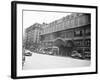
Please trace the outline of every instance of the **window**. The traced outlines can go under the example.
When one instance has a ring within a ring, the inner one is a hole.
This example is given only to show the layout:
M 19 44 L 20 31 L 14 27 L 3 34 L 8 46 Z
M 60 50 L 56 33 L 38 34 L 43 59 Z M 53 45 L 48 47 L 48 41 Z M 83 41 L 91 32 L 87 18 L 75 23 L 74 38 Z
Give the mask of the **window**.
M 77 29 L 76 31 L 75 29 L 74 36 L 76 37 L 84 35 L 83 34 L 83 30 L 81 29 Z
M 78 18 L 76 17 L 74 22 L 74 26 L 78 26 Z
M 87 36 L 91 34 L 90 28 L 86 28 L 85 31 L 85 35 Z
M 60 35 L 61 38 L 65 38 L 65 32 L 63 30 Z
M 86 39 L 84 44 L 86 45 L 84 46 L 90 46 L 91 44 L 91 40 L 90 39 Z
M 70 38 L 73 37 L 73 31 L 66 31 L 66 38 Z
M 76 40 L 74 41 L 75 45 L 76 46 L 84 46 L 83 41 L 84 40 Z

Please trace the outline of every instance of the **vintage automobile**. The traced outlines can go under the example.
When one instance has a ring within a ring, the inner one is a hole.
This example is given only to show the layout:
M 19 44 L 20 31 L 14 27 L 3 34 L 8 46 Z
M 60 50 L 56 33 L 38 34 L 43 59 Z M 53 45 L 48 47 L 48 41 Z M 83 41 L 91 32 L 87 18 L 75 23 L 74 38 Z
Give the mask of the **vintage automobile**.
M 24 55 L 27 56 L 32 56 L 32 52 L 28 50 L 25 50 L 25 51 Z
M 41 48 L 38 52 L 38 53 L 45 54 L 45 51 Z
M 72 55 L 70 56 L 75 57 L 82 58 L 81 52 L 80 54 L 78 51 L 74 50 L 73 52 L 72 50 Z
M 59 51 L 58 47 L 56 47 L 52 46 L 54 47 L 49 47 L 40 49 L 39 52 L 39 53 L 52 55 L 56 53 L 56 55 L 58 51 L 59 53 L 58 49 Z
M 48 47 L 50 48 L 45 48 L 44 50 L 46 54 L 48 54 L 52 55 L 53 54 L 52 49 L 53 48 Z
M 84 59 L 91 59 L 91 53 L 90 48 L 87 48 L 87 47 L 83 49 L 81 48 L 77 49 L 72 51 L 71 57 Z

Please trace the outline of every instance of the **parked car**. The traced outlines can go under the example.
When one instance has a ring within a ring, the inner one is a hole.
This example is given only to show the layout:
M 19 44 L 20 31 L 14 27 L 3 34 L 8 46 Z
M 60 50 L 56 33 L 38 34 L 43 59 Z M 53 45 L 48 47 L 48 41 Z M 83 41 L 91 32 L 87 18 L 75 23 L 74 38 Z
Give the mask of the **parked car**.
M 32 53 L 28 52 L 29 53 L 25 53 L 25 56 L 32 56 Z
M 53 48 L 49 47 L 45 49 L 44 49 L 46 53 L 52 55 L 53 54 L 52 49 Z
M 52 49 L 50 48 L 45 48 L 40 51 L 44 54 L 52 54 Z
M 78 58 L 83 58 L 83 56 L 81 55 L 82 54 L 75 50 L 73 51 L 72 52 L 71 57 Z
M 45 54 L 45 52 L 42 48 L 41 50 L 40 48 L 39 53 L 44 54 Z
M 59 51 L 58 47 L 49 47 L 41 49 L 40 48 L 39 52 L 45 54 L 53 55 L 55 53 L 56 55 L 58 51 L 59 53 L 58 49 Z
M 59 48 L 55 46 L 53 46 L 52 49 L 52 51 L 54 55 L 58 55 L 59 53 Z
M 25 50 L 25 51 L 24 55 L 27 56 L 32 56 L 32 52 L 28 50 Z

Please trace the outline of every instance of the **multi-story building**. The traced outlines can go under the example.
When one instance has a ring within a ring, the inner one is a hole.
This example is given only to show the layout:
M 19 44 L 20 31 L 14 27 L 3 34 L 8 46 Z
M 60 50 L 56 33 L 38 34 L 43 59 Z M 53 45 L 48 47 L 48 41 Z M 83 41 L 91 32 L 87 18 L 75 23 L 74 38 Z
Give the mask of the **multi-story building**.
M 25 32 L 26 40 L 26 47 L 29 49 L 34 49 L 32 48 L 36 47 L 36 45 L 40 43 L 40 36 L 41 24 L 37 23 L 34 24 L 28 28 L 27 28 Z
M 91 16 L 90 14 L 80 13 L 73 13 L 70 15 L 68 15 L 58 20 L 54 21 L 47 25 L 44 25 L 43 30 L 41 30 L 41 41 L 42 47 L 57 46 L 59 49 L 59 53 L 58 55 L 64 56 L 69 55 L 71 54 L 71 50 L 72 51 L 75 49 L 79 50 L 79 52 L 83 55 L 84 55 L 84 51 L 89 51 L 88 55 L 89 54 L 90 56 L 91 51 L 90 53 L 91 46 L 90 48 L 91 44 Z

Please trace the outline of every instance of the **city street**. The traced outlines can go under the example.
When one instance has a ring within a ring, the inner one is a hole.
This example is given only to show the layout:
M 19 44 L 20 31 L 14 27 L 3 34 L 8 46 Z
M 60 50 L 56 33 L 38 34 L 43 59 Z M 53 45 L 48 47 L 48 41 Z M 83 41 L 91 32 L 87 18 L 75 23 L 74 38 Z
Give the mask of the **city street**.
M 88 60 L 83 60 L 75 59 L 67 57 L 65 57 L 53 56 L 47 55 L 43 54 L 45 55 L 41 54 L 33 53 L 32 56 L 26 56 L 26 58 L 25 63 L 23 68 L 24 70 L 33 69 L 48 69 L 57 68 L 61 68 L 76 67 L 80 67 L 89 66 L 90 65 L 90 61 Z

